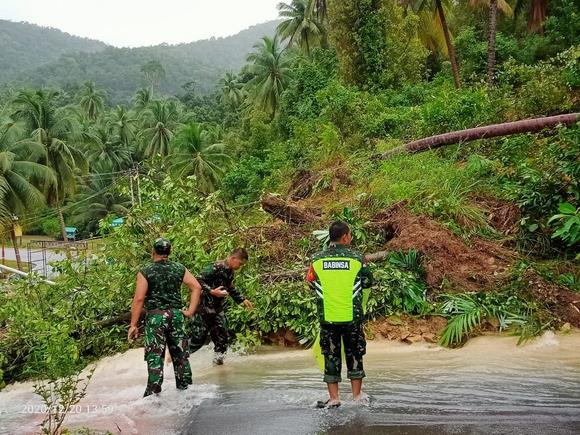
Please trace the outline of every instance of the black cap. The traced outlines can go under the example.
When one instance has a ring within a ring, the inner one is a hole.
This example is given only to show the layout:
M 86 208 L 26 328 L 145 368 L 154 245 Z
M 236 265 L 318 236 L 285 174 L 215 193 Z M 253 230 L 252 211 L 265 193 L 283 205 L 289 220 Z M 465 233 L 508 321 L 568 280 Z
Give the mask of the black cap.
M 171 242 L 168 240 L 164 238 L 157 238 L 153 244 L 153 248 L 155 252 L 159 255 L 163 255 L 165 256 L 170 254 L 171 250 Z

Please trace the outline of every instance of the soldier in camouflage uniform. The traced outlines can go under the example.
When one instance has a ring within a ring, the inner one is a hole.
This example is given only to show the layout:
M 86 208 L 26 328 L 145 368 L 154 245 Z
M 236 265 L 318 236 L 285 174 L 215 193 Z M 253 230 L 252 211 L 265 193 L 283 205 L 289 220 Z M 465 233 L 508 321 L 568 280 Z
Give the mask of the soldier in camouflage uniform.
M 327 384 L 330 398 L 326 401 L 317 402 L 319 407 L 340 407 L 339 391 L 338 384 L 341 380 L 342 356 L 341 349 L 344 344 L 346 363 L 354 400 L 362 399 L 362 380 L 365 376 L 363 365 L 363 355 L 367 352 L 363 326 L 364 315 L 362 289 L 371 287 L 373 278 L 369 268 L 364 265 L 363 257 L 349 247 L 352 240 L 351 232 L 347 224 L 336 220 L 329 229 L 330 243 L 329 248 L 316 254 L 312 259 L 307 276 L 307 281 L 317 297 L 317 310 L 321 328 L 320 337 L 320 345 L 325 361 L 324 380 Z
M 138 335 L 138 323 L 144 306 L 146 311 L 145 324 L 145 358 L 148 368 L 148 381 L 144 396 L 160 393 L 163 380 L 163 359 L 167 345 L 172 358 L 177 388 L 182 390 L 187 388 L 192 382 L 192 374 L 188 359 L 187 338 L 185 331 L 185 318 L 191 318 L 196 310 L 201 294 L 201 287 L 197 280 L 183 265 L 167 260 L 171 250 L 171 245 L 168 240 L 161 238 L 154 242 L 152 257 L 153 262 L 144 267 L 137 275 L 136 289 L 132 307 L 131 325 L 128 334 L 128 339 L 131 343 Z M 182 310 L 181 291 L 181 284 L 187 285 L 191 291 L 190 303 L 188 310 Z
M 201 273 L 198 279 L 202 287 L 202 296 L 198 311 L 191 325 L 190 342 L 189 350 L 191 354 L 197 351 L 204 345 L 209 334 L 214 344 L 215 357 L 214 364 L 222 365 L 228 345 L 228 333 L 224 311 L 225 297 L 229 295 L 237 304 L 244 304 L 245 308 L 252 309 L 252 304 L 233 285 L 234 273 L 245 265 L 248 259 L 248 252 L 242 248 L 237 248 L 231 252 L 227 259 L 207 266 Z

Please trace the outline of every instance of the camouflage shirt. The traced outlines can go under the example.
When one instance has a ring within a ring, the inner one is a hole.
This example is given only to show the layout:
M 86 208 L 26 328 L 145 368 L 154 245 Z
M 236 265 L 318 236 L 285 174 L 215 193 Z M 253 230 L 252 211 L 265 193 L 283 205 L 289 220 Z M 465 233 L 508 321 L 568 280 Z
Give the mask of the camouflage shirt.
M 228 267 L 224 262 L 216 262 L 205 267 L 198 278 L 199 283 L 202 287 L 202 296 L 198 311 L 204 313 L 219 313 L 223 311 L 226 298 L 221 298 L 210 295 L 211 290 L 222 286 L 234 300 L 238 304 L 243 302 L 245 298 L 233 285 L 234 275 L 234 271 Z
M 145 310 L 152 310 L 182 309 L 181 288 L 186 269 L 182 264 L 166 260 L 151 263 L 144 267 L 140 272 L 144 276 L 148 283 L 148 289 L 145 301 Z
M 320 288 L 320 281 L 312 265 L 317 260 L 328 257 L 351 258 L 355 259 L 361 262 L 363 266 L 358 273 L 353 290 L 353 319 L 351 323 L 358 323 L 362 322 L 364 318 L 363 301 L 362 291 L 358 291 L 357 288 L 370 288 L 373 284 L 373 278 L 371 270 L 365 265 L 363 256 L 346 245 L 334 244 L 327 249 L 317 253 L 312 258 L 310 267 L 307 276 L 307 280 L 310 286 L 317 294 L 317 310 L 319 319 L 322 324 L 329 323 L 325 321 L 324 310 L 324 300 Z

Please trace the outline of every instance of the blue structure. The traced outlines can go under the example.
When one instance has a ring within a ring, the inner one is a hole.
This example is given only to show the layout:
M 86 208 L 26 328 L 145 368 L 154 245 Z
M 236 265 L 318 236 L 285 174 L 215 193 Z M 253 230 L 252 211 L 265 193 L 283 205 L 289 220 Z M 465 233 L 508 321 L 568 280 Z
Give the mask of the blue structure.
M 122 218 L 117 218 L 112 221 L 110 225 L 110 227 L 114 228 L 119 227 L 124 223 L 124 218 L 120 217 Z
M 77 229 L 76 227 L 65 227 L 65 230 L 67 235 L 67 239 L 70 240 L 72 239 L 74 241 L 76 237 L 76 233 Z

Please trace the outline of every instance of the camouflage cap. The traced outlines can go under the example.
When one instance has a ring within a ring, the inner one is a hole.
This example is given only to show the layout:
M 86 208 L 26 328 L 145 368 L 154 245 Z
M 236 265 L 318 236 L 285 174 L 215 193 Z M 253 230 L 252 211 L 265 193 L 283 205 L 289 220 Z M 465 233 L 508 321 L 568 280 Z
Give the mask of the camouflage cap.
M 155 252 L 159 255 L 169 255 L 171 251 L 171 242 L 168 240 L 164 238 L 157 238 L 153 244 L 153 248 Z

